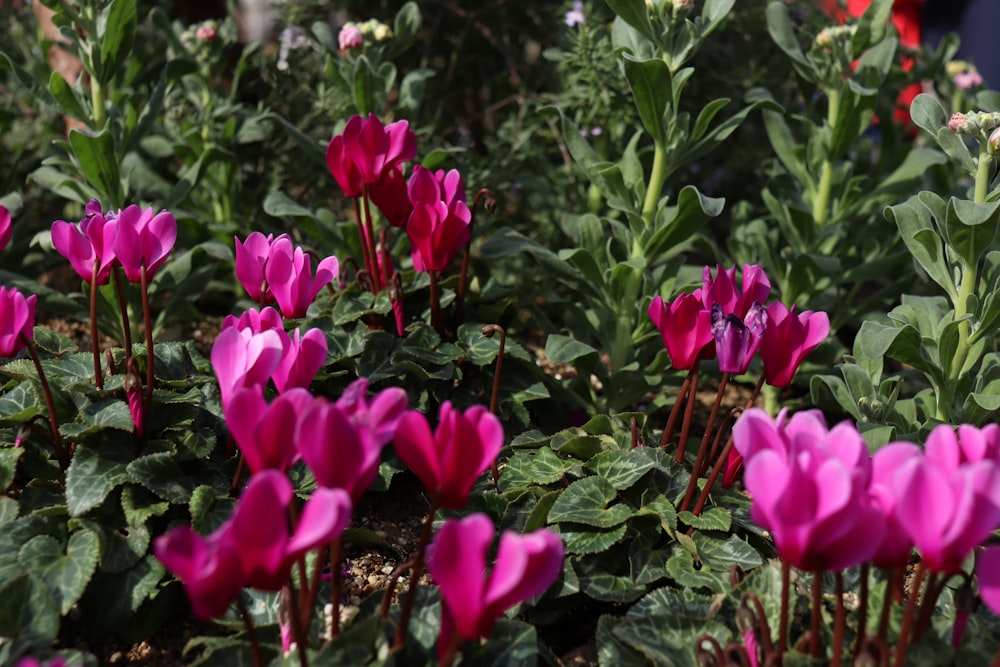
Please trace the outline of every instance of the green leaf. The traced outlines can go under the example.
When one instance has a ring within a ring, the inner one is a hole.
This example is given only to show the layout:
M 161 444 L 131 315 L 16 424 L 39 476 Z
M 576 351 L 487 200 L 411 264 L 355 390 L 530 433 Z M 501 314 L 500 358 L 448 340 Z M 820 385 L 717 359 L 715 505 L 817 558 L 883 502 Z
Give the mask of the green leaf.
M 422 23 L 422 18 L 418 4 L 410 0 L 402 6 L 394 17 L 393 26 L 393 37 L 384 57 L 388 59 L 394 59 L 410 48 L 419 35 Z
M 276 217 L 305 217 L 310 218 L 314 217 L 312 211 L 302 206 L 290 198 L 288 195 L 281 191 L 275 191 L 268 194 L 263 203 L 263 211 L 269 215 Z
M 763 559 L 758 552 L 745 541 L 735 534 L 728 535 L 725 539 L 714 537 L 702 532 L 695 532 L 693 536 L 702 564 L 716 571 L 728 573 L 734 564 L 744 571 L 748 571 L 762 564 Z
M 642 448 L 629 450 L 610 450 L 601 452 L 592 458 L 587 464 L 587 468 L 605 480 L 614 488 L 621 491 L 629 488 L 650 470 L 654 467 L 654 461 L 646 455 Z
M 53 96 L 62 106 L 64 112 L 68 115 L 82 121 L 87 122 L 90 120 L 90 116 L 85 110 L 76 93 L 72 86 L 70 86 L 58 71 L 53 71 L 49 81 L 49 88 Z
M 154 516 L 161 516 L 169 510 L 170 506 L 168 502 L 159 500 L 152 494 L 141 486 L 135 485 L 126 485 L 122 492 L 121 503 L 125 518 L 129 526 L 136 527 L 144 525 L 148 519 Z M 192 497 L 192 506 L 194 501 Z
M 688 511 L 678 513 L 678 520 L 691 527 L 700 530 L 709 530 L 728 531 L 731 526 L 731 516 L 730 511 L 722 507 L 713 507 L 697 516 Z
M 129 57 L 135 37 L 137 24 L 137 0 L 112 0 L 110 6 L 99 15 L 97 24 L 101 57 L 103 67 L 99 79 L 103 85 L 112 80 Z
M 652 41 L 656 42 L 656 35 L 650 21 L 648 11 L 644 0 L 606 0 L 607 5 L 624 21 L 643 35 Z
M 562 459 L 548 447 L 542 447 L 533 452 L 519 452 L 512 457 L 502 471 L 501 481 L 505 490 L 520 488 L 535 484 L 544 485 L 556 482 L 563 478 L 565 472 L 580 465 L 579 461 L 572 459 Z
M 598 529 L 588 526 L 565 524 L 561 524 L 558 531 L 563 542 L 567 553 L 574 554 L 585 554 L 602 553 L 624 538 L 628 525 L 624 523 L 616 527 L 605 529 Z
M 0 449 L 0 490 L 6 490 L 12 483 L 15 476 L 17 463 L 25 449 L 20 447 L 16 448 L 6 448 Z
M 597 650 L 599 665 L 613 665 L 617 667 L 648 667 L 650 663 L 644 655 L 614 635 L 614 628 L 624 620 L 619 616 L 603 615 L 598 619 L 596 635 Z
M 502 617 L 485 643 L 472 643 L 469 648 L 463 651 L 462 660 L 466 664 L 484 667 L 535 667 L 538 662 L 538 641 L 534 625 Z
M 81 596 L 95 570 L 100 553 L 98 536 L 92 531 L 84 529 L 72 533 L 66 547 L 59 541 L 49 535 L 41 535 L 32 539 L 23 546 L 18 555 L 18 560 L 23 570 L 36 575 L 44 581 L 60 605 L 61 614 L 65 615 Z
M 623 59 L 625 75 L 632 91 L 639 116 L 646 130 L 652 137 L 656 144 L 663 145 L 667 140 L 667 132 L 664 122 L 670 108 L 672 87 L 670 71 L 666 63 L 660 57 L 641 60 L 625 52 Z
M 920 335 L 914 327 L 909 325 L 901 327 L 882 324 L 869 320 L 863 322 L 855 340 L 855 345 L 859 355 L 872 359 L 877 359 L 890 354 L 893 358 L 918 367 L 924 364 L 920 351 Z
M 946 256 L 943 243 L 931 220 L 931 212 L 915 195 L 902 204 L 886 207 L 885 214 L 887 219 L 895 221 L 903 240 L 911 254 L 932 280 L 945 290 L 953 301 L 957 300 L 958 295 Z
M 700 563 L 696 565 L 693 555 L 678 543 L 674 547 L 674 553 L 667 562 L 666 569 L 669 576 L 680 586 L 686 588 L 706 588 L 716 593 L 726 592 L 730 587 L 729 572 L 717 571 L 707 567 L 703 567 Z
M 127 468 L 130 479 L 140 484 L 167 501 L 177 504 L 188 504 L 195 489 L 201 484 L 209 484 L 218 491 L 227 492 L 228 483 L 219 471 L 207 468 L 199 462 L 186 462 L 186 468 L 182 469 L 174 459 L 173 452 L 158 452 L 137 459 L 128 464 Z
M 806 58 L 801 49 L 795 34 L 786 4 L 780 0 L 771 1 L 766 10 L 766 16 L 768 32 L 777 46 L 797 64 L 811 70 L 812 66 Z
M 675 206 L 661 206 L 656 213 L 652 236 L 642 242 L 645 255 L 651 257 L 666 258 L 683 251 L 689 241 L 693 238 L 709 219 L 720 215 L 724 207 L 725 199 L 705 196 L 694 185 L 686 185 L 681 189 Z
M 122 200 L 121 180 L 119 170 L 119 162 L 116 154 L 114 140 L 109 129 L 105 128 L 97 133 L 75 129 L 69 131 L 69 141 L 79 165 L 81 173 L 95 189 L 107 206 L 114 206 Z
M 627 615 L 639 617 L 648 616 L 677 615 L 698 618 L 706 618 L 711 615 L 717 602 L 715 597 L 684 589 L 676 589 L 664 587 L 652 591 L 639 600 L 628 610 Z
M 79 516 L 103 503 L 108 494 L 117 486 L 128 481 L 127 465 L 134 458 L 130 445 L 123 443 L 101 443 L 100 448 L 83 445 L 78 446 L 66 474 L 66 495 L 68 510 L 71 516 Z
M 13 654 L 41 654 L 49 650 L 58 633 L 60 616 L 58 604 L 49 589 L 39 577 L 28 572 L 0 584 L 0 637 L 13 639 Z
M 16 423 L 26 422 L 35 416 L 43 412 L 42 399 L 31 382 L 22 382 L 13 389 L 0 397 L 0 418 Z
M 608 506 L 617 496 L 617 492 L 611 484 L 599 477 L 588 477 L 576 481 L 566 488 L 550 509 L 548 519 L 550 524 L 562 521 L 585 524 L 602 528 L 609 528 L 622 523 L 632 516 L 633 512 L 628 506 L 621 503 Z
M 572 363 L 579 359 L 592 355 L 596 356 L 598 352 L 594 347 L 570 337 L 558 334 L 550 334 L 546 341 L 545 354 L 547 359 L 553 363 Z
M 711 636 L 724 646 L 731 640 L 732 634 L 728 628 L 719 621 L 671 615 L 656 615 L 658 616 L 625 617 L 613 629 L 613 634 L 620 640 L 643 654 L 652 665 L 670 665 L 674 667 L 695 667 L 699 665 L 695 655 L 699 638 L 705 635 Z
M 963 258 L 967 267 L 977 267 L 981 256 L 990 246 L 996 236 L 997 228 L 1000 223 L 1000 201 L 985 203 L 975 202 L 952 197 L 948 203 L 946 218 L 946 227 L 949 244 L 959 256 Z

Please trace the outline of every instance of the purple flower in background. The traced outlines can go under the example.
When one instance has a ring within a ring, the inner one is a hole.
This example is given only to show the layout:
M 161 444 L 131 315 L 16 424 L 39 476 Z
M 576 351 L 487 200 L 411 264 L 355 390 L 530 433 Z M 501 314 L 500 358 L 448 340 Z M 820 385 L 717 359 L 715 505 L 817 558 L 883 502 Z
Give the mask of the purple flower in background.
M 575 0 L 573 3 L 573 9 L 565 14 L 565 22 L 567 26 L 572 27 L 576 25 L 584 25 L 586 21 L 584 13 L 584 3 L 579 0 Z

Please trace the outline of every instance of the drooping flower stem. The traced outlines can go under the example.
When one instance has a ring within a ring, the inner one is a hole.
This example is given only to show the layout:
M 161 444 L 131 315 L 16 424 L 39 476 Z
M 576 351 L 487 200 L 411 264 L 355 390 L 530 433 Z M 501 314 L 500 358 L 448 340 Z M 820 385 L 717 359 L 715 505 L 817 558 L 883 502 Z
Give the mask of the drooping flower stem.
M 263 667 L 263 663 L 256 631 L 250 618 L 249 612 L 241 596 L 237 594 L 236 601 L 237 607 L 244 625 L 250 645 L 254 667 Z
M 502 372 L 505 349 L 506 337 L 506 333 L 503 327 L 495 324 L 484 325 L 481 331 L 483 336 L 490 338 L 496 333 L 500 333 L 499 345 L 494 373 L 489 410 L 492 415 L 496 414 L 500 384 L 500 380 Z M 499 474 L 497 462 L 495 458 L 491 463 L 491 474 L 494 485 L 499 492 L 498 481 Z
M 682 407 L 688 395 L 691 384 L 692 376 L 696 375 L 697 365 L 691 369 L 685 378 L 679 390 L 678 394 L 672 407 L 661 438 L 660 447 L 665 448 L 671 437 Z
M 369 189 L 365 184 L 363 197 L 365 236 L 364 240 L 367 244 L 366 251 L 371 257 L 371 265 L 373 273 L 373 283 L 376 294 L 382 291 L 382 278 L 378 263 L 378 257 L 375 242 L 373 219 L 370 210 L 370 204 Z
M 103 373 L 101 368 L 100 355 L 100 350 L 97 323 L 97 305 L 96 301 L 97 291 L 97 281 L 99 262 L 95 257 L 93 265 L 90 287 L 90 326 L 92 342 L 93 359 L 95 374 L 95 385 L 98 390 L 103 390 Z
M 907 650 L 911 642 L 912 631 L 920 597 L 920 592 L 926 573 L 926 569 L 922 562 L 917 564 L 909 593 L 909 598 L 904 613 L 902 625 L 895 648 L 893 663 L 894 667 L 904 667 Z
M 686 511 L 690 505 L 697 487 L 697 481 L 707 453 L 708 445 L 718 414 L 724 393 L 731 375 L 728 371 L 722 375 L 715 401 L 711 411 L 692 471 L 686 493 L 678 511 Z
M 58 460 L 62 469 L 65 470 L 69 464 L 69 452 L 63 447 L 53 397 L 36 349 L 31 340 L 27 339 L 21 334 L 20 338 L 32 359 L 39 379 L 45 401 L 49 419 L 50 431 L 50 438 Z
M 822 615 L 822 575 L 820 571 L 813 572 L 810 635 L 810 654 L 815 660 L 821 657 L 822 644 L 820 640 L 820 630 Z
M 697 386 L 700 361 L 700 357 L 696 361 L 690 375 L 690 383 L 688 389 L 688 394 L 685 407 L 685 411 L 681 429 L 675 461 L 679 464 L 683 462 L 685 453 L 687 440 L 690 430 Z M 678 399 L 680 402 L 681 398 L 679 395 Z
M 372 263 L 376 260 L 369 252 L 364 221 L 361 210 L 360 198 L 354 197 L 355 213 L 355 217 L 358 229 L 359 239 L 361 246 L 363 260 L 366 272 L 371 276 L 370 283 L 371 290 L 374 294 L 375 289 L 374 276 L 376 268 Z
M 144 426 L 143 433 L 149 433 L 145 427 L 151 408 L 154 378 L 154 359 L 152 322 L 148 291 L 148 283 L 149 277 L 146 272 L 146 268 L 144 264 L 140 266 L 140 281 L 147 355 L 146 378 L 144 409 Z
M 425 554 L 433 531 L 433 521 L 438 507 L 436 502 L 432 502 L 425 520 L 417 551 L 411 562 L 409 584 L 406 596 L 401 605 L 400 617 L 394 642 L 394 648 L 401 647 L 405 642 L 420 577 L 423 571 Z
M 846 619 L 846 612 L 843 598 L 844 596 L 844 586 L 842 573 L 838 570 L 835 574 L 835 585 L 836 601 L 834 627 L 833 654 L 831 663 L 831 667 L 840 667 L 842 663 L 842 657 Z
M 132 352 L 131 327 L 128 315 L 127 303 L 124 291 L 124 288 L 119 269 L 117 266 L 112 270 L 121 314 L 123 331 L 123 339 L 126 357 L 132 357 Z

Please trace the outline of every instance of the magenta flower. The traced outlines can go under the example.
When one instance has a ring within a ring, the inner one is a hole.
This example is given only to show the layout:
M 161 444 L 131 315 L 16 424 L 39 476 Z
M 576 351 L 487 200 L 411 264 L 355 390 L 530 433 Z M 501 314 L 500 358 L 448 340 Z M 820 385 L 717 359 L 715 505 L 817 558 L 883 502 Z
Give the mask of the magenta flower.
M 500 421 L 483 406 L 472 406 L 463 415 L 447 401 L 441 405 L 438 425 L 433 434 L 424 414 L 416 410 L 407 412 L 400 420 L 395 437 L 395 446 L 398 456 L 408 465 L 427 488 L 437 506 L 452 509 L 464 508 L 475 481 L 494 461 L 502 448 L 504 435 Z
M 372 430 L 352 420 L 346 411 L 339 406 L 325 399 L 319 398 L 300 417 L 294 436 L 294 441 L 302 458 L 313 473 L 319 487 L 344 489 L 356 503 L 371 485 L 377 474 L 380 461 L 382 445 L 375 440 Z
M 134 357 L 130 357 L 123 383 L 130 412 L 134 428 L 135 436 L 142 437 L 144 420 L 143 413 L 143 402 L 142 381 Z
M 11 216 L 9 210 L 0 204 L 0 252 L 2 252 L 12 238 L 13 230 Z
M 291 483 L 284 474 L 274 470 L 265 470 L 253 476 L 240 498 L 227 525 L 228 538 L 237 548 L 248 585 L 261 590 L 278 590 L 286 581 L 293 563 L 300 556 L 311 549 L 330 542 L 342 533 L 350 521 L 352 505 L 347 493 L 339 489 L 316 489 L 302 508 L 294 534 L 288 534 L 288 507 L 295 497 Z
M 343 134 L 346 154 L 356 167 L 365 186 L 376 183 L 392 169 L 402 163 L 413 159 L 416 153 L 416 137 L 406 120 L 397 121 L 386 126 L 371 112 L 366 120 L 357 114 L 347 121 Z
M 776 422 L 763 411 L 755 408 L 747 411 L 738 419 L 733 429 L 734 445 L 745 460 L 744 484 L 752 497 L 751 519 L 772 533 L 779 558 L 800 570 L 841 570 L 869 559 L 878 547 L 885 533 L 885 517 L 872 503 L 868 492 L 871 475 L 871 459 L 864 442 L 854 426 L 845 422 L 828 429 L 819 411 L 800 412 L 787 420 L 784 410 Z
M 237 389 L 230 398 L 224 409 L 227 427 L 241 451 L 251 472 L 256 473 L 269 469 L 285 472 L 297 459 L 299 454 L 291 436 L 295 431 L 301 418 L 316 400 L 306 389 L 294 388 L 282 393 L 270 404 L 265 400 L 261 386 L 255 385 Z
M 265 268 L 265 276 L 270 289 L 284 317 L 293 318 L 304 317 L 319 291 L 336 277 L 339 269 L 339 262 L 334 255 L 320 261 L 313 277 L 311 258 L 299 247 L 294 247 L 289 237 L 278 237 L 272 244 L 269 258 Z
M 154 554 L 161 562 L 183 585 L 190 601 L 194 615 L 204 621 L 223 614 L 242 589 L 246 582 L 238 552 L 238 546 L 232 542 L 224 532 L 217 531 L 205 539 L 188 526 L 179 526 L 154 540 Z
M 69 667 L 69 664 L 65 658 L 61 656 L 56 656 L 49 660 L 44 662 L 34 657 L 22 657 L 15 665 L 15 667 Z
M 111 269 L 116 258 L 114 248 L 118 225 L 116 213 L 104 213 L 99 202 L 95 199 L 90 201 L 85 208 L 85 216 L 78 225 L 63 221 L 55 221 L 51 227 L 51 236 L 53 245 L 57 251 L 68 260 L 78 275 L 89 284 L 93 277 L 94 262 L 98 264 L 97 284 L 101 285 L 109 283 Z
M 438 645 L 438 659 L 443 664 L 456 635 L 465 640 L 489 636 L 497 620 L 510 607 L 540 595 L 552 585 L 562 571 L 564 556 L 564 548 L 559 536 L 544 528 L 523 536 L 508 530 L 502 534 L 492 570 L 487 574 L 487 555 L 496 533 L 492 520 L 482 514 L 473 514 L 460 520 L 448 520 L 441 526 L 430 548 L 428 571 L 440 588 L 442 599 L 442 627 Z
M 804 359 L 826 339 L 830 330 L 827 313 L 807 311 L 796 314 L 793 306 L 790 310 L 780 302 L 775 302 L 766 307 L 767 319 L 767 333 L 764 337 L 760 349 L 761 357 L 768 384 L 777 387 L 788 387 L 797 369 Z
M 294 387 L 308 388 L 316 374 L 326 361 L 328 349 L 326 337 L 320 329 L 313 328 L 300 335 L 300 331 L 296 328 L 291 337 L 286 336 L 286 343 L 282 360 L 272 374 L 272 379 L 278 391 L 283 392 Z
M 265 236 L 259 232 L 251 232 L 243 242 L 235 237 L 235 271 L 238 279 L 252 300 L 258 303 L 266 303 L 273 302 L 274 298 L 269 289 L 265 277 L 265 270 L 272 247 L 276 240 L 272 235 Z M 282 234 L 278 238 L 289 238 L 287 234 Z
M 246 329 L 255 334 L 272 329 L 284 334 L 284 324 L 279 312 L 270 306 L 259 310 L 252 308 L 245 311 L 238 317 L 234 315 L 227 315 L 223 321 L 221 329 L 233 327 L 240 329 Z
M 982 600 L 995 615 L 1000 616 L 1000 546 L 990 546 L 980 552 L 977 558 L 975 571 Z
M 909 459 L 922 457 L 920 448 L 916 444 L 899 442 L 890 444 L 881 448 L 874 454 L 872 462 L 872 481 L 869 491 L 874 503 L 886 517 L 886 532 L 871 560 L 877 568 L 891 568 L 905 566 L 909 561 L 914 544 L 906 530 L 897 517 L 898 498 L 894 489 L 892 480 L 896 472 Z
M 352 159 L 348 154 L 343 135 L 337 135 L 332 138 L 328 145 L 326 152 L 326 163 L 331 174 L 346 196 L 350 198 L 362 196 L 363 184 L 361 180 L 361 175 Z
M 265 386 L 281 361 L 284 350 L 281 335 L 277 330 L 267 330 L 257 334 L 249 329 L 240 329 L 236 327 L 223 328 L 212 347 L 211 356 L 211 363 L 218 379 L 223 406 L 227 405 L 230 397 L 237 389 L 247 386 L 258 385 Z
M 692 370 L 701 352 L 713 339 L 710 311 L 705 310 L 699 298 L 691 294 L 681 294 L 671 303 L 665 304 L 660 296 L 655 297 L 648 308 L 649 317 L 660 332 L 674 368 L 680 370 Z
M 167 211 L 162 211 L 154 216 L 152 208 L 142 209 L 136 205 L 132 205 L 117 213 L 117 231 L 114 243 L 114 253 L 124 270 L 128 281 L 140 282 L 143 266 L 148 280 L 165 262 L 175 243 L 177 234 L 177 224 L 173 215 Z
M 36 294 L 26 298 L 15 288 L 0 287 L 0 357 L 13 357 L 28 344 L 33 337 L 33 330 L 35 322 L 35 305 L 37 298 Z
M 754 302 L 743 319 L 734 314 L 725 315 L 718 302 L 713 305 L 711 313 L 711 326 L 720 370 L 727 373 L 742 374 L 746 372 L 750 362 L 761 345 L 767 323 L 766 313 L 759 303 Z
M 380 180 L 369 187 L 369 194 L 372 202 L 382 213 L 391 226 L 404 228 L 414 207 L 409 198 L 407 181 L 400 165 L 387 171 Z
M 703 268 L 703 286 L 693 293 L 701 299 L 706 310 L 710 312 L 714 304 L 718 303 L 725 315 L 734 314 L 742 320 L 747 314 L 754 303 L 765 303 L 770 294 L 770 283 L 762 268 L 757 265 L 743 265 L 742 289 L 737 288 L 735 275 L 736 267 L 725 270 L 718 264 L 715 278 L 713 278 L 709 266 Z
M 946 573 L 957 572 L 972 550 L 983 542 L 1000 522 L 1000 468 L 996 459 L 963 460 L 964 452 L 949 425 L 939 425 L 928 436 L 923 456 L 917 454 L 904 459 L 888 482 L 896 499 L 895 514 L 900 524 L 920 551 L 924 564 L 932 571 Z M 971 434 L 974 427 L 968 426 L 964 431 Z
M 454 256 L 471 238 L 471 213 L 465 202 L 465 196 L 460 174 L 455 170 L 435 174 L 418 165 L 414 170 L 409 182 L 409 197 L 414 208 L 405 227 L 413 248 L 414 268 L 418 271 L 443 271 Z
M 405 390 L 397 387 L 391 387 L 381 391 L 370 400 L 368 398 L 368 379 L 363 377 L 351 382 L 336 402 L 337 406 L 346 413 L 352 422 L 371 431 L 374 442 L 382 446 L 393 440 L 400 420 L 408 405 L 408 398 Z

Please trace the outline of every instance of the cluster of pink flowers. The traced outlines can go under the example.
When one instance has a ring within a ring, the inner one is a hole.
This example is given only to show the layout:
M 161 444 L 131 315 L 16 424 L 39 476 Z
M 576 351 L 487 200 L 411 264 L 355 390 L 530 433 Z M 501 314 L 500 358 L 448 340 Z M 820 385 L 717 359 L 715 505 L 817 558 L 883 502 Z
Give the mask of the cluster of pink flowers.
M 235 239 L 236 275 L 250 297 L 261 305 L 276 302 L 284 317 L 300 318 L 305 316 L 309 307 L 321 289 L 338 277 L 339 261 L 334 255 L 321 260 L 313 274 L 311 257 L 300 247 L 296 247 L 286 233 L 276 238 L 272 235 L 265 236 L 259 232 L 252 232 L 245 240 Z
M 744 374 L 754 356 L 759 350 L 767 383 L 779 387 L 787 387 L 799 365 L 829 334 L 829 321 L 826 313 L 807 311 L 797 313 L 779 301 L 763 306 L 770 294 L 770 282 L 760 266 L 744 265 L 741 287 L 737 287 L 736 267 L 725 270 L 719 265 L 714 278 L 709 267 L 704 268 L 702 286 L 691 293 L 680 294 L 673 302 L 666 303 L 660 296 L 653 298 L 648 310 L 651 319 L 660 332 L 674 368 L 689 371 L 702 359 L 717 357 L 721 372 Z
M 885 568 L 905 566 L 915 546 L 928 571 L 949 574 L 959 571 L 963 562 L 1000 523 L 1000 426 L 985 427 L 940 425 L 931 432 L 923 449 L 911 443 L 891 443 L 871 456 L 856 428 L 847 421 L 828 429 L 819 411 L 800 412 L 789 418 L 783 411 L 776 420 L 754 408 L 741 417 L 734 428 L 735 446 L 745 459 L 744 482 L 752 497 L 751 516 L 758 524 L 772 532 L 779 557 L 799 570 L 842 570 L 868 561 Z
M 139 283 L 144 269 L 147 280 L 164 264 L 176 241 L 177 225 L 173 215 L 167 211 L 154 214 L 152 208 L 142 209 L 135 204 L 119 211 L 104 212 L 99 201 L 91 200 L 86 206 L 84 218 L 77 224 L 61 221 L 53 222 L 51 230 L 52 242 L 57 251 L 68 260 L 81 279 L 88 283 L 92 283 L 96 272 L 96 284 L 107 284 L 113 266 L 122 266 L 129 281 Z

